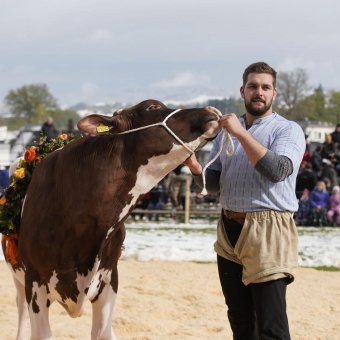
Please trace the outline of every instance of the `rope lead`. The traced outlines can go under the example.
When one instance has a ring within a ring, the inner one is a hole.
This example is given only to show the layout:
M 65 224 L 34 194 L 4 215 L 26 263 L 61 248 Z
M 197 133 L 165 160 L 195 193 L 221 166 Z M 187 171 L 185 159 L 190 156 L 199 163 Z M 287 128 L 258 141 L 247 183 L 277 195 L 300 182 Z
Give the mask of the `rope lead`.
M 221 153 L 223 148 L 226 136 L 226 134 L 228 139 L 226 143 L 226 155 L 229 157 L 233 155 L 235 150 L 234 149 L 234 144 L 232 139 L 225 129 L 223 129 L 221 138 L 220 140 L 218 152 L 216 154 L 204 167 L 202 170 L 203 188 L 201 192 L 201 194 L 205 196 L 206 195 L 208 194 L 206 187 L 206 179 L 205 174 L 208 167 L 219 157 Z M 229 152 L 229 146 L 231 150 Z

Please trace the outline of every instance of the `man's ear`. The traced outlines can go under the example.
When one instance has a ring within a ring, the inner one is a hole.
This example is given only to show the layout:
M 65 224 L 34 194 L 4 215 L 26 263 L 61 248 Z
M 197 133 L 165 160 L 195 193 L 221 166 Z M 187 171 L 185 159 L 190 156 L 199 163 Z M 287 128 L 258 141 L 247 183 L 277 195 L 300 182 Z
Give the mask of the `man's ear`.
M 242 98 L 244 99 L 244 88 L 242 85 L 240 88 L 240 93 Z
M 277 95 L 277 90 L 278 89 L 274 88 L 274 92 L 273 101 L 276 99 Z

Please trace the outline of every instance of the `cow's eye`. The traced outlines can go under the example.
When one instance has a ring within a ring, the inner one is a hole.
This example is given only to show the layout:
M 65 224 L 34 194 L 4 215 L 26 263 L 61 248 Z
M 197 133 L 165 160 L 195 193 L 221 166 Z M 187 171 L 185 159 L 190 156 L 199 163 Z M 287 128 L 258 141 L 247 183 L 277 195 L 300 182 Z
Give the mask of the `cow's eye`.
M 145 110 L 149 111 L 156 110 L 161 108 L 161 105 L 153 104 L 151 105 Z

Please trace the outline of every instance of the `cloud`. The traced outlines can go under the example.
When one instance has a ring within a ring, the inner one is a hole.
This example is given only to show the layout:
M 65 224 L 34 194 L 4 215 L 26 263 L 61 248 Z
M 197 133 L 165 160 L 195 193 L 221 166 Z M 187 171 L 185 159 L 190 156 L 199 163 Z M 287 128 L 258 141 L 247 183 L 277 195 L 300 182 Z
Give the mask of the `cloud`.
M 183 72 L 177 74 L 171 79 L 159 81 L 152 84 L 152 87 L 156 87 L 164 89 L 180 88 L 191 87 L 195 87 L 209 84 L 210 82 L 210 77 L 206 75 L 200 75 L 194 74 L 191 72 Z
M 89 42 L 94 43 L 106 43 L 111 42 L 112 38 L 112 35 L 110 31 L 103 29 L 97 29 L 89 35 L 88 40 Z
M 290 56 L 285 58 L 279 63 L 278 68 L 279 71 L 283 71 L 285 72 L 292 71 L 298 68 L 310 69 L 315 67 L 315 62 L 310 61 L 312 60 L 307 60 L 305 59 L 301 56 L 294 56 L 292 57 Z
M 82 84 L 81 89 L 83 100 L 86 102 L 90 102 L 90 103 L 94 101 L 96 97 L 101 91 L 100 92 L 100 87 L 96 84 L 92 82 L 86 81 L 83 83 Z
M 146 97 L 178 98 L 183 99 L 201 95 L 229 95 L 237 91 L 241 82 L 241 76 L 245 67 L 254 61 L 265 60 L 279 71 L 291 71 L 298 67 L 305 68 L 310 76 L 310 82 L 316 86 L 320 83 L 326 88 L 339 88 L 339 81 L 335 75 L 340 73 L 340 50 L 339 46 L 340 32 L 338 28 L 340 1 L 328 0 L 324 2 L 302 0 L 298 1 L 279 2 L 274 6 L 268 6 L 268 0 L 251 1 L 199 0 L 175 0 L 166 2 L 157 0 L 134 1 L 90 0 L 56 1 L 34 0 L 4 1 L 1 8 L 2 18 L 0 22 L 0 44 L 3 48 L 0 63 L 0 101 L 11 88 L 38 82 L 46 83 L 62 102 L 76 102 L 89 95 L 94 101 L 103 101 L 106 97 L 128 101 Z M 254 22 L 255 17 L 260 19 Z

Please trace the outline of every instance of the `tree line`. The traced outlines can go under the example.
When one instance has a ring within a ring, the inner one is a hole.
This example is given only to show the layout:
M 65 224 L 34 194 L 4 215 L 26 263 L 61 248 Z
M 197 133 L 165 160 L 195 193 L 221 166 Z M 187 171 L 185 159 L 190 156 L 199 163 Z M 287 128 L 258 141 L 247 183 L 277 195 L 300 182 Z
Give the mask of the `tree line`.
M 81 118 L 75 111 L 67 109 L 62 109 L 59 105 L 57 100 L 50 92 L 46 84 L 33 84 L 23 86 L 17 89 L 10 90 L 4 100 L 10 112 L 10 117 L 0 117 L 0 125 L 4 125 L 8 126 L 9 130 L 14 130 L 26 125 L 30 124 L 34 125 L 43 123 L 48 117 L 52 117 L 57 128 L 61 130 L 66 130 L 70 121 L 76 122 Z
M 291 120 L 298 121 L 310 120 L 311 121 L 323 121 L 335 124 L 340 123 L 340 91 L 333 90 L 325 91 L 320 83 L 315 89 L 309 83 L 309 78 L 305 69 L 298 68 L 290 72 L 279 72 L 277 78 L 277 87 L 278 95 L 274 103 L 274 110 Z M 75 111 L 67 109 L 61 109 L 56 99 L 50 92 L 46 84 L 35 84 L 31 85 L 27 85 L 9 91 L 4 100 L 11 113 L 10 117 L 0 117 L 0 125 L 6 125 L 11 129 L 16 129 L 28 124 L 41 124 L 49 116 L 53 117 L 59 129 L 66 129 L 69 120 L 78 121 L 80 117 Z M 243 99 L 231 97 L 222 99 L 211 99 L 205 105 L 214 106 L 224 113 L 229 112 L 234 112 L 240 114 L 244 112 Z

